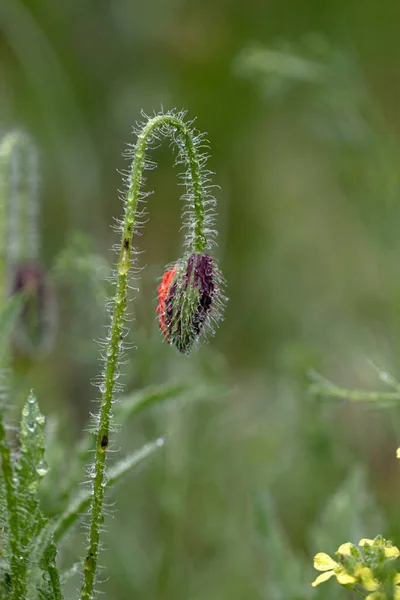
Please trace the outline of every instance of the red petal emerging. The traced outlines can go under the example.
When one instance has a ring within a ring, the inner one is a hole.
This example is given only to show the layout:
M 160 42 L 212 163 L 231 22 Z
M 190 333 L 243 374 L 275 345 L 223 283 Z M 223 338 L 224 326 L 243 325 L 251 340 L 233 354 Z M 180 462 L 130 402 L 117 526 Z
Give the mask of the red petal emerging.
M 165 308 L 166 300 L 170 286 L 177 271 L 177 267 L 173 267 L 173 268 L 165 273 L 159 286 L 158 287 L 158 301 L 157 312 L 159 315 L 159 326 L 168 341 L 168 333 L 167 328 L 165 322 Z

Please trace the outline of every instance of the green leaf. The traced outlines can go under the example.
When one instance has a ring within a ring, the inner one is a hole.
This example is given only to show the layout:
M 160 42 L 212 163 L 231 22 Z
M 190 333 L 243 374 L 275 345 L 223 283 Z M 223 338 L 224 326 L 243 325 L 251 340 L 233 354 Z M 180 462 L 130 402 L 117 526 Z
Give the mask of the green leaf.
M 54 543 L 53 535 L 49 543 L 46 547 L 40 565 L 40 566 L 47 575 L 48 579 L 47 582 L 47 586 L 50 590 L 51 593 L 50 598 L 53 600 L 62 600 L 61 584 L 59 572 L 56 563 L 57 553 L 57 549 Z
M 53 521 L 48 520 L 44 524 L 37 536 L 33 537 L 30 541 L 27 553 L 27 600 L 36 600 L 39 587 L 42 582 L 42 574 L 41 567 L 44 554 L 53 543 Z M 47 598 L 48 594 L 48 590 L 40 590 L 42 597 Z
M 62 600 L 61 581 L 58 568 L 56 564 L 57 552 L 57 548 L 54 541 L 54 521 L 43 519 L 41 529 L 37 536 L 33 537 L 30 541 L 27 554 L 28 558 L 27 565 L 27 600 L 36 600 L 39 590 L 39 597 L 51 600 Z
M 32 390 L 22 411 L 20 431 L 20 452 L 16 467 L 18 479 L 17 494 L 20 515 L 19 520 L 21 551 L 25 551 L 31 538 L 38 529 L 43 519 L 39 511 L 39 504 L 37 494 L 38 487 L 47 470 L 47 465 L 44 459 L 44 439 L 45 417 L 41 414 L 36 397 Z

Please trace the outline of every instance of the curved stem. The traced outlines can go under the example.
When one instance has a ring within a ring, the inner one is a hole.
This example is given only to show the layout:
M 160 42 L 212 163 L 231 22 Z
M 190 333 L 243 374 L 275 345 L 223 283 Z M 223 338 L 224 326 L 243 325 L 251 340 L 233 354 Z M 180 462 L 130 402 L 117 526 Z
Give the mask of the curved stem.
M 105 357 L 105 364 L 100 388 L 101 394 L 101 404 L 97 423 L 95 461 L 93 475 L 93 489 L 88 549 L 84 564 L 84 578 L 81 594 L 81 600 L 91 600 L 93 596 L 99 549 L 100 534 L 103 520 L 103 505 L 105 489 L 105 468 L 111 418 L 111 410 L 121 354 L 127 301 L 128 278 L 136 212 L 146 162 L 145 157 L 147 147 L 151 139 L 158 134 L 172 139 L 177 145 L 181 156 L 187 167 L 186 183 L 191 199 L 194 221 L 193 232 L 190 245 L 193 252 L 202 252 L 207 246 L 205 231 L 204 200 L 205 195 L 204 186 L 206 179 L 202 173 L 202 163 L 198 151 L 198 140 L 191 129 L 183 120 L 182 116 L 170 113 L 158 115 L 148 120 L 139 133 L 133 152 L 133 160 L 127 180 L 127 188 L 120 249 L 116 269 L 116 290 L 112 301 L 111 322 L 109 327 Z
M 187 177 L 187 183 L 193 197 L 194 221 L 194 231 L 191 243 L 192 250 L 196 252 L 202 252 L 207 245 L 205 230 L 204 201 L 204 184 L 200 159 L 194 134 L 190 128 L 179 115 L 167 114 L 161 114 L 149 120 L 140 133 L 135 147 L 134 156 L 129 182 L 129 189 L 127 197 L 127 213 L 125 217 L 125 223 L 130 220 L 133 222 L 145 164 L 145 154 L 148 141 L 156 129 L 168 127 L 176 131 L 181 137 L 185 152 L 184 157 L 188 166 Z M 167 135 L 172 133 L 167 129 L 163 132 Z M 128 229 L 125 233 L 129 233 Z

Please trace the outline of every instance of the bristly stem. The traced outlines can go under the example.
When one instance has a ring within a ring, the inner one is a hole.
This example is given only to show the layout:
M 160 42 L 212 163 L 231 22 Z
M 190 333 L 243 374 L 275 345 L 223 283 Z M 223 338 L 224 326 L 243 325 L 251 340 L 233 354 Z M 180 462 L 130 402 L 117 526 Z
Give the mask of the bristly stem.
M 189 214 L 187 244 L 193 252 L 202 252 L 211 245 L 206 236 L 208 232 L 206 225 L 212 223 L 212 218 L 205 214 L 205 204 L 212 205 L 213 199 L 207 194 L 208 172 L 204 170 L 205 156 L 199 152 L 200 138 L 184 120 L 184 113 L 167 113 L 157 115 L 147 120 L 140 130 L 132 152 L 133 160 L 126 179 L 127 189 L 124 199 L 124 215 L 122 223 L 122 235 L 115 275 L 115 293 L 111 305 L 111 322 L 109 327 L 104 359 L 104 369 L 100 386 L 101 402 L 98 419 L 96 423 L 96 445 L 94 469 L 92 476 L 93 483 L 88 548 L 84 564 L 84 578 L 81 594 L 81 600 L 89 600 L 93 598 L 99 551 L 100 536 L 103 520 L 103 505 L 105 489 L 105 468 L 111 421 L 111 411 L 121 358 L 124 333 L 125 315 L 127 304 L 128 274 L 131 263 L 132 241 L 135 228 L 138 202 L 141 198 L 141 186 L 146 165 L 146 151 L 150 142 L 159 136 L 171 138 L 178 149 L 178 162 L 186 166 L 185 178 L 187 207 Z

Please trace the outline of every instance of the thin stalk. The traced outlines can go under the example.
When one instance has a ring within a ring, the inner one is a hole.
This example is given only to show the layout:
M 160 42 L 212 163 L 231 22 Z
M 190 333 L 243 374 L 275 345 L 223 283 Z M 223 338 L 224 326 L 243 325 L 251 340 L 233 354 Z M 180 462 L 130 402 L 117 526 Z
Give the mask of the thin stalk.
M 150 141 L 158 134 L 172 139 L 177 145 L 187 167 L 186 182 L 192 201 L 194 224 L 191 247 L 194 252 L 201 252 L 207 245 L 205 230 L 204 199 L 206 195 L 204 185 L 206 180 L 202 173 L 202 164 L 195 135 L 188 125 L 183 120 L 182 115 L 169 113 L 158 115 L 148 120 L 139 133 L 133 152 L 133 159 L 127 180 L 127 187 L 120 248 L 116 269 L 115 294 L 112 301 L 111 320 L 108 333 L 104 369 L 100 386 L 101 401 L 97 425 L 95 459 L 93 474 L 93 481 L 88 551 L 84 562 L 84 578 L 81 593 L 81 600 L 92 600 L 94 593 L 94 587 L 98 562 L 100 536 L 103 520 L 103 506 L 106 483 L 105 474 L 106 457 L 109 440 L 111 413 L 122 348 L 123 330 L 126 319 L 125 314 L 127 305 L 128 275 L 130 266 L 133 235 L 136 222 L 136 213 L 146 161 L 146 150 Z

